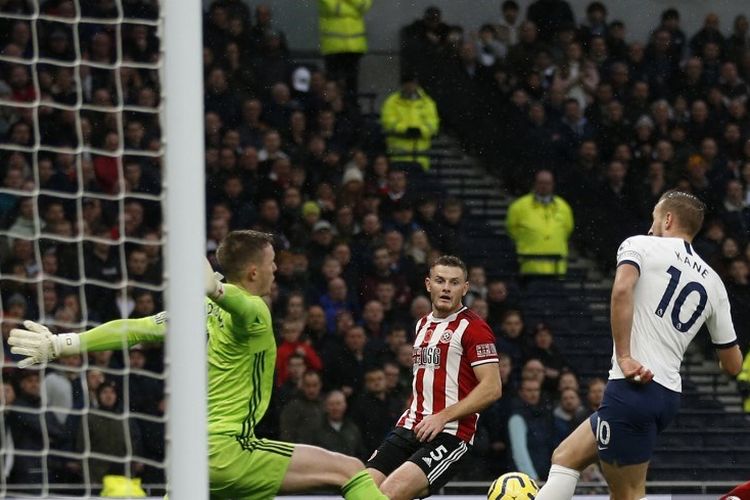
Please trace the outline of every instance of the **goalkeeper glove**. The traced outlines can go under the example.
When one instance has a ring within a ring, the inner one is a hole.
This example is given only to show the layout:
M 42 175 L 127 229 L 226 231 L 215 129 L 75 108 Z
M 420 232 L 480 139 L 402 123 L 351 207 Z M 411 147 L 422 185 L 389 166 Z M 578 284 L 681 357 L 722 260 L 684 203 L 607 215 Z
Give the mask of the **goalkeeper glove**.
M 224 291 L 223 285 L 220 280 L 224 277 L 220 273 L 214 272 L 208 259 L 204 259 L 204 270 L 205 292 L 206 296 L 214 300 L 218 299 L 223 295 Z
M 23 322 L 25 329 L 16 328 L 11 330 L 7 343 L 12 346 L 11 353 L 26 356 L 26 357 L 18 363 L 19 368 L 26 368 L 33 365 L 45 363 L 61 356 L 80 354 L 80 339 L 78 334 L 70 333 L 55 335 L 46 327 L 29 320 Z

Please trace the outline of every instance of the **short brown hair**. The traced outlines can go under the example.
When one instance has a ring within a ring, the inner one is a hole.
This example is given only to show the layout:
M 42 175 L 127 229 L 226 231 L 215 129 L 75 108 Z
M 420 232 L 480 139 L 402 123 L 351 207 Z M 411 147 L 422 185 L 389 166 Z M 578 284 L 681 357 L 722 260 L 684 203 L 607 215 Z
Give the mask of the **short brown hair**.
M 676 190 L 669 190 L 661 196 L 659 201 L 662 205 L 662 211 L 669 212 L 675 214 L 679 225 L 693 237 L 699 232 L 702 226 L 706 209 L 705 204 L 692 194 Z
M 252 262 L 258 262 L 262 251 L 268 245 L 273 245 L 273 235 L 253 230 L 237 230 L 231 232 L 227 235 L 219 246 L 216 253 L 218 261 L 228 281 L 236 281 L 241 278 L 241 275 L 245 267 Z
M 458 257 L 451 255 L 443 255 L 434 260 L 430 266 L 430 272 L 436 265 L 441 265 L 451 267 L 459 267 L 463 271 L 464 279 L 467 280 L 468 278 L 468 272 L 466 264 Z

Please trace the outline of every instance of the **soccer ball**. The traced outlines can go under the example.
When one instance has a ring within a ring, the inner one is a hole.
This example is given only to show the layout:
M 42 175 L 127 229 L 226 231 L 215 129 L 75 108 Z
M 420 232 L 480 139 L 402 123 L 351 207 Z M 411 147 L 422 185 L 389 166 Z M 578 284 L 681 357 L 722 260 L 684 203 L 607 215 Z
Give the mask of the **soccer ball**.
M 503 475 L 496 479 L 491 485 L 488 491 L 487 496 L 488 500 L 533 500 L 538 492 L 539 489 L 535 481 L 525 474 L 518 472 L 511 472 Z

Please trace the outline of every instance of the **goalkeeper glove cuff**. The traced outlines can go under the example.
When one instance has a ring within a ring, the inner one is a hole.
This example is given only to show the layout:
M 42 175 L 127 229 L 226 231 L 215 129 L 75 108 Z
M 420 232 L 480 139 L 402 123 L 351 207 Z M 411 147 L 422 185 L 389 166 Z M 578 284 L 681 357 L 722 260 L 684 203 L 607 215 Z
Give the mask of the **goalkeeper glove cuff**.
M 54 352 L 56 357 L 60 357 L 78 354 L 80 353 L 80 335 L 76 333 L 65 333 L 65 334 L 52 335 L 52 341 Z
M 206 296 L 214 300 L 218 299 L 223 295 L 224 291 L 223 285 L 220 280 L 224 277 L 220 273 L 214 272 L 207 258 L 204 262 L 204 270 L 205 292 Z

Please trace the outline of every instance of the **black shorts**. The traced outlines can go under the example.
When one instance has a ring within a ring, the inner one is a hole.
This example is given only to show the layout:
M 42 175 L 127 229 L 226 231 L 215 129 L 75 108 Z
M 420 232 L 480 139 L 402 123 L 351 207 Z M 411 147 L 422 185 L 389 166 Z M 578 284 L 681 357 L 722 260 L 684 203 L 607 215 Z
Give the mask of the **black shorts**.
M 439 433 L 431 442 L 420 442 L 413 431 L 400 427 L 396 427 L 367 461 L 366 466 L 377 470 L 387 476 L 407 461 L 414 463 L 425 473 L 429 484 L 429 493 L 433 494 L 439 491 L 450 479 L 456 472 L 456 465 L 463 456 L 469 451 L 470 445 L 453 435 L 445 433 Z

